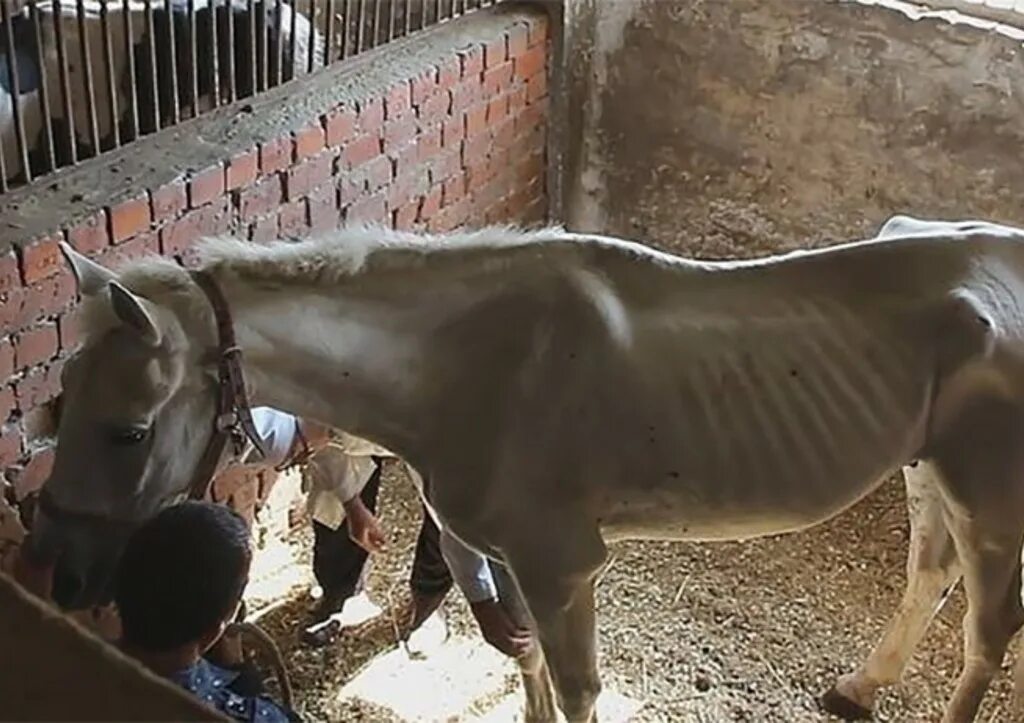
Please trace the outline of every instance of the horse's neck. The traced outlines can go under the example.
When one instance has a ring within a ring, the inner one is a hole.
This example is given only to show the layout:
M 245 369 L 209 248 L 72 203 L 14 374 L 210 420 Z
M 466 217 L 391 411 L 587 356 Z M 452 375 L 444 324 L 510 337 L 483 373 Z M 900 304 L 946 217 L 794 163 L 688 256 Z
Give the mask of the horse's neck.
M 388 448 L 414 454 L 419 445 L 421 420 L 428 415 L 420 378 L 423 356 L 430 353 L 427 326 L 414 324 L 415 311 L 393 302 L 373 302 L 341 290 L 326 290 L 313 287 L 271 288 L 231 278 L 221 284 L 233 315 L 237 341 L 242 349 L 246 376 L 253 389 L 252 403 L 274 407 L 316 420 L 370 440 Z

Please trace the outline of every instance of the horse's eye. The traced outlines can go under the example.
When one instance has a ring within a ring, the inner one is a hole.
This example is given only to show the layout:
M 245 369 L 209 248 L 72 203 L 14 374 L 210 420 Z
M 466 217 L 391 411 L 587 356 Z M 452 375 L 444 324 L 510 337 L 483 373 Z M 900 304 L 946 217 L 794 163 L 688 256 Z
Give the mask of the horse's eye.
M 140 443 L 148 437 L 149 428 L 138 426 L 134 427 L 117 428 L 111 431 L 111 440 L 114 444 L 121 445 L 132 445 Z

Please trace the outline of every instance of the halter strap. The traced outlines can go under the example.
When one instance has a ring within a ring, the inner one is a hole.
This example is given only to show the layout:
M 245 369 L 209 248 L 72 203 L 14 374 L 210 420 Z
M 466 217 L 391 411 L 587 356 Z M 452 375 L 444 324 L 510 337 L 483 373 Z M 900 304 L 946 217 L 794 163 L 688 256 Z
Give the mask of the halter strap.
M 203 271 L 193 270 L 189 274 L 208 299 L 215 317 L 218 340 L 218 373 L 216 411 L 211 437 L 196 469 L 189 490 L 189 498 L 202 500 L 206 496 L 228 442 L 233 442 L 235 455 L 240 456 L 244 452 L 246 439 L 253 445 L 262 457 L 267 456 L 252 417 L 241 363 L 242 353 L 236 342 L 230 309 L 220 288 L 212 276 Z

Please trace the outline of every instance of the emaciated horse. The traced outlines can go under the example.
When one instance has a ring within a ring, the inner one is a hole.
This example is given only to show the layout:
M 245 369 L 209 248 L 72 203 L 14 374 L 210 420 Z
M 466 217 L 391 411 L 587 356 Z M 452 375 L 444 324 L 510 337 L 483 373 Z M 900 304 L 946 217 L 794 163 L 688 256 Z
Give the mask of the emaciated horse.
M 525 232 L 503 228 L 431 238 L 369 228 L 344 229 L 318 240 L 260 246 L 227 239 L 205 241 L 198 275 L 161 258 L 134 263 L 116 275 L 66 248 L 84 299 L 86 343 L 64 369 L 65 402 L 53 471 L 27 553 L 58 558 L 57 595 L 69 606 L 87 605 L 107 580 L 125 530 L 181 496 L 211 436 L 228 354 L 248 381 L 253 402 L 288 410 L 376 442 L 407 460 L 430 481 L 429 501 L 445 525 L 469 545 L 508 564 L 530 609 L 542 646 L 527 679 L 529 701 L 545 701 L 547 670 L 569 723 L 592 721 L 600 685 L 595 652 L 594 580 L 607 559 L 607 539 L 733 540 L 806 528 L 840 514 L 905 464 L 918 463 L 908 478 L 913 534 L 907 591 L 899 612 L 868 662 L 825 697 L 827 705 L 848 715 L 867 713 L 879 685 L 895 682 L 947 588 L 963 575 L 969 606 L 964 625 L 965 665 L 943 720 L 971 721 L 1022 621 L 1020 560 L 1024 522 L 1024 230 L 980 222 L 942 223 L 895 217 L 871 240 L 752 261 L 702 262 L 664 254 L 637 243 L 552 230 Z M 552 719 L 550 706 L 528 703 L 529 718 Z M 243 357 L 223 346 L 224 328 L 232 328 Z M 229 311 L 215 312 L 211 286 Z

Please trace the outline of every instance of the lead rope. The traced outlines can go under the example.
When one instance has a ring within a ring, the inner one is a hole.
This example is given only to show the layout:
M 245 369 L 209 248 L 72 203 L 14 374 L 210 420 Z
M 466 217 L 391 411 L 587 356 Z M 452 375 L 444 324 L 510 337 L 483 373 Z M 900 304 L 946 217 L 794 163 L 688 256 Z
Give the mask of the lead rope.
M 282 701 L 289 710 L 294 710 L 293 701 L 293 692 L 283 655 L 280 648 L 270 635 L 254 623 L 246 621 L 240 621 L 229 624 L 224 632 L 232 634 L 248 635 L 265 656 L 270 659 L 280 688 Z

